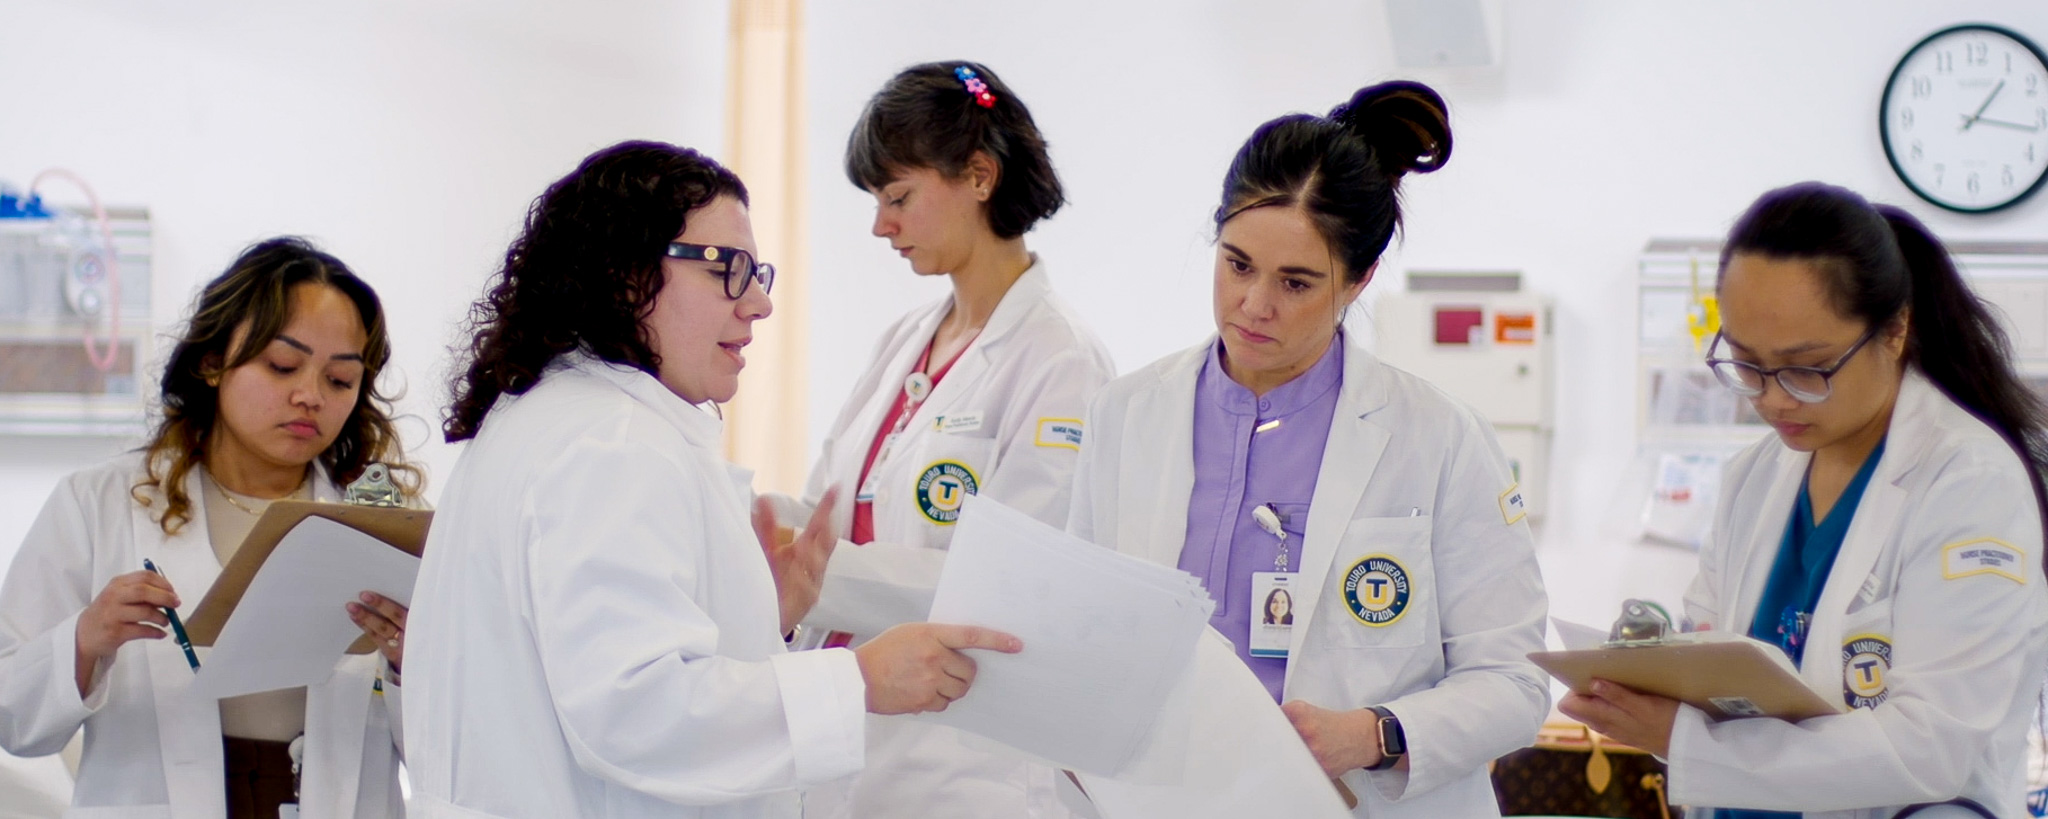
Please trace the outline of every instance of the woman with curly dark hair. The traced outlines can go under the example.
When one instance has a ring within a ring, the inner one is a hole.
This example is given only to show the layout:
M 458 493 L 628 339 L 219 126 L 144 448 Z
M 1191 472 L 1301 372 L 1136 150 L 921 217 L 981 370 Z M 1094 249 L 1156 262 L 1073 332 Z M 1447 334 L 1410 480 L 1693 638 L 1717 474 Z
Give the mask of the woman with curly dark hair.
M 769 316 L 775 270 L 757 260 L 744 185 L 726 169 L 695 151 L 661 143 L 627 142 L 599 151 L 539 196 L 487 295 L 470 311 L 473 335 L 445 427 L 449 440 L 471 442 L 449 479 L 415 593 L 411 626 L 419 660 L 411 670 L 414 809 L 426 817 L 796 816 L 796 790 L 857 771 L 862 761 L 862 714 L 940 710 L 966 692 L 975 666 L 960 648 L 1019 650 L 1015 638 L 981 629 L 917 624 L 890 630 L 859 649 L 787 653 L 784 636 L 813 604 L 832 545 L 830 497 L 795 542 L 779 543 L 764 509 L 749 523 L 750 474 L 723 461 L 720 422 L 705 406 L 732 398 L 754 322 Z
M 282 803 L 300 803 L 310 816 L 400 816 L 397 733 L 405 609 L 395 602 L 365 591 L 360 601 L 334 601 L 383 646 L 380 655 L 345 657 L 324 684 L 217 700 L 194 694 L 186 655 L 166 638 L 166 607 L 189 615 L 271 501 L 284 498 L 332 500 L 373 461 L 389 463 L 409 497 L 417 492 L 419 472 L 404 461 L 377 378 L 391 354 L 377 295 L 343 263 L 300 239 L 278 238 L 254 245 L 204 288 L 167 365 L 161 388 L 162 413 L 145 448 L 71 475 L 45 505 L 0 588 L 0 709 L 0 747 L 22 756 L 55 753 L 84 725 L 87 738 L 74 800 L 80 807 L 121 808 L 129 815 L 275 816 Z M 303 735 L 306 774 L 295 788 L 292 743 Z

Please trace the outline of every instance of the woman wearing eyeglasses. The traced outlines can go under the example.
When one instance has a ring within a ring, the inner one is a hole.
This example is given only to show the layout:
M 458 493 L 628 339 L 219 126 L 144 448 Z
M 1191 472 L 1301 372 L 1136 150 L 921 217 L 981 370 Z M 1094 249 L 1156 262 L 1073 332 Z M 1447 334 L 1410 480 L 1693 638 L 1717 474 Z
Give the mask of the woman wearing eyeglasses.
M 1688 616 L 1699 626 L 1742 633 L 1784 647 L 1808 685 L 1851 710 L 1796 723 L 1750 718 L 1714 723 L 1695 708 L 1602 681 L 1561 701 L 1559 708 L 1614 737 L 1668 759 L 1672 802 L 1718 808 L 1721 819 L 1801 812 L 1810 817 L 1889 817 L 1912 805 L 1947 803 L 1920 816 L 2024 816 L 2025 734 L 2048 660 L 2048 599 L 2044 599 L 2042 471 L 2048 465 L 2041 404 L 2016 377 L 2002 331 L 1959 275 L 1943 246 L 1912 216 L 1837 187 L 1808 183 L 1768 192 L 1740 219 L 1723 250 L 1718 290 L 1724 326 L 1707 360 L 1724 385 L 1744 396 L 1777 432 L 1737 456 L 1726 468 L 1713 531 L 1686 602 Z
M 1016 639 L 983 629 L 917 624 L 891 629 L 856 649 L 788 653 L 783 636 L 811 606 L 833 540 L 821 525 L 789 544 L 763 540 L 749 522 L 750 474 L 723 461 L 720 423 L 704 405 L 732 398 L 754 322 L 769 316 L 773 268 L 755 264 L 746 190 L 732 173 L 694 151 L 660 143 L 628 142 L 600 151 L 541 195 L 488 294 L 471 311 L 475 333 L 444 429 L 449 440 L 470 442 L 448 480 L 413 597 L 406 728 L 415 817 L 797 817 L 798 789 L 849 774 L 862 765 L 863 714 L 939 710 L 968 690 L 975 664 L 959 648 L 1018 650 Z
M 964 497 L 979 493 L 1058 527 L 1068 515 L 1070 477 L 1083 442 L 1083 415 L 1095 391 L 1112 377 L 1115 367 L 1104 346 L 1054 292 L 1046 263 L 1026 247 L 1025 234 L 1063 205 L 1063 190 L 1031 113 L 1002 80 L 979 63 L 953 61 L 912 66 L 898 73 L 871 99 L 847 140 L 846 177 L 876 200 L 872 234 L 888 243 L 918 276 L 946 276 L 952 287 L 947 297 L 912 310 L 886 331 L 831 428 L 801 504 L 784 504 L 786 516 L 801 519 L 835 486 L 851 497 L 831 518 L 831 532 L 841 539 L 803 645 L 859 644 L 893 623 L 924 620 Z M 918 816 L 1002 819 L 1061 816 L 1052 770 L 1011 761 L 951 728 L 897 719 L 872 719 L 868 727 L 868 767 L 859 777 L 811 792 L 805 810 L 814 819 Z

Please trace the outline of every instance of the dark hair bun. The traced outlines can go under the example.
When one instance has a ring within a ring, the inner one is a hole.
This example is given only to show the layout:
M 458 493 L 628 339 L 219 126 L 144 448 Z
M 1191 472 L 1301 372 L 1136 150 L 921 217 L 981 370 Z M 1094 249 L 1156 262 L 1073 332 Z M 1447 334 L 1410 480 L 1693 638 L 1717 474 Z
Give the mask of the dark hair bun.
M 1452 137 L 1448 121 L 1447 105 L 1440 95 L 1428 86 L 1413 81 L 1393 81 L 1361 88 L 1346 102 L 1332 109 L 1328 116 L 1371 146 L 1383 172 L 1392 180 L 1411 172 L 1427 173 L 1440 169 L 1447 163 L 1452 151 Z

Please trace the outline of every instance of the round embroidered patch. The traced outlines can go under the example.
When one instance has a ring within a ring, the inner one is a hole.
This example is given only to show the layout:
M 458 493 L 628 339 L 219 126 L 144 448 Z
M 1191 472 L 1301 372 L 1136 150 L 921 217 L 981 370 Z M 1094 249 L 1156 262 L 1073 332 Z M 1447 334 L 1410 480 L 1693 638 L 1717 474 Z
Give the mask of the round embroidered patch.
M 1863 634 L 1850 637 L 1844 644 L 1842 651 L 1845 703 L 1853 708 L 1873 708 L 1887 699 L 1888 691 L 1885 676 L 1890 667 L 1892 647 L 1887 638 L 1877 635 Z
M 1386 555 L 1368 555 L 1352 565 L 1344 574 L 1342 589 L 1347 607 L 1362 624 L 1373 627 L 1383 627 L 1392 624 L 1403 615 L 1411 600 L 1411 587 L 1408 573 L 1397 561 Z
M 939 461 L 927 467 L 916 482 L 916 500 L 921 511 L 932 522 L 939 525 L 951 525 L 956 522 L 965 497 L 978 492 L 978 481 L 973 472 L 963 464 L 951 461 Z

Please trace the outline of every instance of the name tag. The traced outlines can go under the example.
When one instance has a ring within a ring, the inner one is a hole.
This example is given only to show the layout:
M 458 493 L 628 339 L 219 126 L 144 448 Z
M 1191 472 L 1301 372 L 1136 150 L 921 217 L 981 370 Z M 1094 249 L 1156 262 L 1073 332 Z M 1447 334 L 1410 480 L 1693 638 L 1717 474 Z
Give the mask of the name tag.
M 934 430 L 946 434 L 959 434 L 977 431 L 983 426 L 983 412 L 976 411 L 939 416 L 934 419 Z
M 2000 576 L 2021 584 L 2026 584 L 2027 565 L 2024 551 L 2001 540 L 1990 538 L 1981 538 L 1943 546 L 1943 560 L 1944 578 L 1951 580 L 1963 577 L 1986 574 Z

